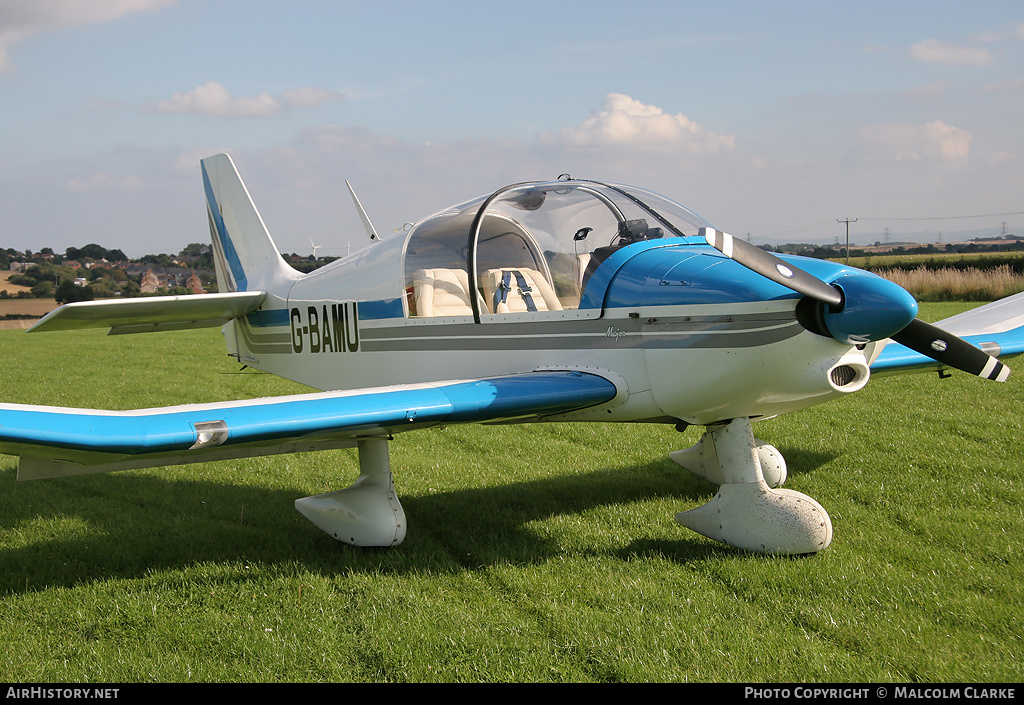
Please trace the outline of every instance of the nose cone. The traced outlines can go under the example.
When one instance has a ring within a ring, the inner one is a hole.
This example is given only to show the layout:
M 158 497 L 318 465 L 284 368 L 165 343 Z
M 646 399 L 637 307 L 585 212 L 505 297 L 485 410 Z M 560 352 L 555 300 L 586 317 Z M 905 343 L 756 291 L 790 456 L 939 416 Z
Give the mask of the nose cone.
M 917 316 L 918 306 L 914 297 L 901 287 L 878 276 L 865 272 L 846 273 L 832 282 L 843 292 L 844 300 L 842 311 L 836 312 L 825 310 L 825 323 L 829 331 L 836 339 L 846 343 L 857 344 L 886 339 L 904 329 Z

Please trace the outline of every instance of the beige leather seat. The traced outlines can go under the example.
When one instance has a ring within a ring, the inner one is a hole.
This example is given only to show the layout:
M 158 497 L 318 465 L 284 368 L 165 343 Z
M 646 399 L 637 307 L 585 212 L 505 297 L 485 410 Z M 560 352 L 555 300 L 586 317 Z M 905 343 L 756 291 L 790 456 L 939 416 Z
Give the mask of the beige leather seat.
M 464 270 L 436 268 L 418 270 L 414 273 L 413 290 L 413 303 L 410 310 L 411 315 L 427 317 L 472 315 L 472 309 L 467 274 Z M 480 311 L 487 312 L 485 305 Z
M 489 269 L 481 275 L 481 288 L 485 299 L 494 313 L 562 310 L 562 306 L 553 289 L 539 271 L 527 268 L 510 267 L 501 269 Z

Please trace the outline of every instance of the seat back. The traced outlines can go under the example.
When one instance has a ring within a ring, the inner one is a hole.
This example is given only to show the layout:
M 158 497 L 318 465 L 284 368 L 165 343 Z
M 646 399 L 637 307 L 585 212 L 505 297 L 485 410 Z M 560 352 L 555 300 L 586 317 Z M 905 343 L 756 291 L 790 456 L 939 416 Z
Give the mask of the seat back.
M 481 275 L 481 288 L 485 299 L 494 313 L 562 310 L 562 306 L 551 286 L 538 270 L 526 268 L 489 269 Z
M 409 314 L 424 317 L 472 315 L 472 309 L 467 274 L 464 270 L 439 268 L 417 270 L 414 274 L 412 304 Z

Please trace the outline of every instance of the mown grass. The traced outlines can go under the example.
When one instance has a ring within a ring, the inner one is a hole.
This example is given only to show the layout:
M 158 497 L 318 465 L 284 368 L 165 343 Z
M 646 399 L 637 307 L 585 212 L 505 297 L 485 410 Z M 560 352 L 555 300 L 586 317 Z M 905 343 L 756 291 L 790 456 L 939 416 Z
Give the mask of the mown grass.
M 705 503 L 714 489 L 668 461 L 667 452 L 695 443 L 699 433 L 648 425 L 544 425 L 513 427 L 459 427 L 401 435 L 392 444 L 392 466 L 410 525 L 408 539 L 396 550 L 358 549 L 336 543 L 294 512 L 294 498 L 347 486 L 358 474 L 354 450 L 17 483 L 14 458 L 0 455 L 0 642 L 0 680 L 37 682 L 532 681 L 792 681 L 1015 682 L 1021 681 L 1024 494 L 1021 489 L 1021 370 L 1002 386 L 959 374 L 942 381 L 931 374 L 874 380 L 864 391 L 822 407 L 756 424 L 757 434 L 780 448 L 791 466 L 787 486 L 812 495 L 830 511 L 835 528 L 834 545 L 814 558 L 784 559 L 747 555 L 692 534 L 673 522 L 673 513 Z M 107 338 L 96 332 L 38 335 L 0 330 L 0 375 L 4 401 L 123 408 L 289 393 L 302 387 L 232 365 L 215 331 Z M 933 321 L 965 309 L 963 304 L 923 305 L 923 315 Z

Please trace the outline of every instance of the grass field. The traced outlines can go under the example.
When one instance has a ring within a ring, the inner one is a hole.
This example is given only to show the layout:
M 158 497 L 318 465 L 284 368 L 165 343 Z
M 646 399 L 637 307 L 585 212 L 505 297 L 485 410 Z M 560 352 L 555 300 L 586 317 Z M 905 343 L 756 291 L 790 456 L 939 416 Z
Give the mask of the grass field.
M 907 270 L 897 269 L 876 271 L 879 275 L 896 283 L 908 291 L 919 301 L 990 301 L 1013 295 L 1024 290 L 1024 275 L 1014 271 L 1007 265 L 985 270 L 971 268 L 963 269 L 927 269 L 923 265 L 917 269 Z
M 392 444 L 392 463 L 410 527 L 405 544 L 389 551 L 340 545 L 304 520 L 291 506 L 295 498 L 348 486 L 358 474 L 354 450 L 18 483 L 15 457 L 0 456 L 0 644 L 0 679 L 11 682 L 440 681 L 1021 682 L 1024 647 L 1024 492 L 1021 488 L 1023 365 L 1007 384 L 986 383 L 959 373 L 945 380 L 923 375 L 873 380 L 863 392 L 812 410 L 757 423 L 757 435 L 780 448 L 790 465 L 789 486 L 819 500 L 833 516 L 833 546 L 815 557 L 778 559 L 744 554 L 686 531 L 672 520 L 675 513 L 707 502 L 714 488 L 668 461 L 667 452 L 694 444 L 700 431 L 644 425 L 545 425 L 514 427 L 460 427 L 401 435 Z M 233 365 L 216 330 L 106 338 L 101 332 L 36 335 L 0 330 L 0 387 L 4 402 L 130 408 L 290 393 L 301 387 Z M 933 321 L 964 309 L 965 304 L 923 304 L 923 317 Z
M 1019 251 L 1004 251 L 1002 252 L 953 253 L 940 252 L 917 254 L 910 254 L 903 252 L 877 254 L 861 257 L 852 257 L 849 262 L 852 266 L 864 269 L 881 269 L 897 267 L 914 268 L 923 265 L 936 269 L 949 267 L 987 269 L 1003 265 L 1012 265 L 1018 269 L 1024 260 L 1024 254 Z M 832 261 L 846 264 L 846 257 L 832 259 Z
M 9 295 L 13 296 L 20 292 L 28 292 L 31 288 L 9 282 L 9 278 L 12 273 L 5 271 L 0 271 L 0 290 L 6 290 Z

